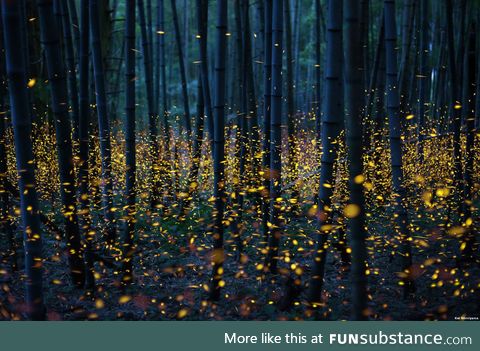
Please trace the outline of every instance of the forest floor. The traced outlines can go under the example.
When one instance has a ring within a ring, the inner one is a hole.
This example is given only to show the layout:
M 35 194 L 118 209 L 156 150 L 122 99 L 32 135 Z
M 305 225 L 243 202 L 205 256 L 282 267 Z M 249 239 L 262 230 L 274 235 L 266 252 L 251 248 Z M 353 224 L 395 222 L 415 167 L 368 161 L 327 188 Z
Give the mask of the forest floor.
M 87 297 L 83 291 L 73 288 L 69 282 L 68 270 L 59 268 L 68 266 L 59 241 L 54 245 L 45 245 L 44 280 L 45 301 L 48 320 L 258 320 L 301 320 L 306 319 L 341 320 L 350 318 L 350 306 L 349 269 L 343 267 L 340 253 L 332 245 L 328 255 L 322 304 L 313 312 L 305 302 L 306 291 L 303 287 L 308 281 L 313 250 L 315 221 L 304 217 L 298 218 L 286 225 L 283 240 L 285 252 L 291 252 L 291 261 L 278 263 L 281 267 L 279 276 L 266 275 L 262 270 L 263 256 L 261 252 L 262 243 L 258 222 L 252 221 L 243 234 L 246 244 L 240 263 L 236 257 L 234 241 L 226 235 L 226 256 L 223 295 L 217 303 L 208 302 L 208 281 L 211 274 L 209 251 L 209 239 L 205 233 L 207 226 L 193 214 L 181 223 L 173 218 L 152 229 L 153 216 L 150 223 L 139 223 L 136 258 L 134 262 L 135 278 L 127 288 L 121 285 L 119 271 L 96 263 L 96 293 Z M 442 233 L 436 229 L 419 241 L 414 240 L 413 257 L 416 292 L 405 299 L 395 270 L 396 260 L 382 238 L 389 230 L 382 225 L 382 217 L 388 217 L 389 213 L 379 213 L 374 222 L 368 225 L 376 228 L 375 234 L 368 238 L 370 265 L 368 275 L 370 320 L 453 320 L 459 317 L 480 317 L 480 270 L 478 264 L 460 269 L 447 252 L 445 240 L 440 240 Z M 0 319 L 24 319 L 22 271 L 12 272 L 3 264 L 0 285 Z M 289 303 L 285 305 L 285 291 L 291 292 Z M 301 280 L 301 287 L 294 288 L 293 279 Z

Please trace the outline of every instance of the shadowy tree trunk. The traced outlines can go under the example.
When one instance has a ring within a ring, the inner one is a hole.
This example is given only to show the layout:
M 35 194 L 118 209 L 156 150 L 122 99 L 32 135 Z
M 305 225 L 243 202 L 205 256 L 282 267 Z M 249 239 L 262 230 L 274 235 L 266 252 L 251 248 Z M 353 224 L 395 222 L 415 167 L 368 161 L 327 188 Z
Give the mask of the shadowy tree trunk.
M 183 53 L 183 48 L 181 35 L 179 25 L 177 10 L 175 0 L 171 0 L 171 5 L 177 46 L 179 62 L 181 79 L 182 93 L 184 108 L 184 127 L 187 133 L 187 137 L 191 137 L 191 131 L 192 133 L 190 112 L 188 94 L 188 89 L 185 68 L 185 61 Z
M 28 317 L 33 320 L 43 320 L 45 316 L 45 309 L 43 303 L 42 265 L 38 263 L 42 261 L 42 238 L 40 228 L 39 211 L 35 180 L 31 133 L 30 103 L 27 91 L 27 83 L 25 55 L 22 49 L 23 45 L 18 44 L 18 30 L 28 22 L 22 14 L 19 1 L 13 1 L 1 0 L 6 62 L 12 121 L 18 177 L 21 217 L 24 234 L 26 290 L 26 299 Z
M 159 195 L 158 193 L 160 188 L 159 179 L 159 147 L 157 137 L 158 139 L 158 114 L 156 110 L 153 81 L 153 77 L 152 54 L 150 38 L 151 29 L 147 25 L 143 0 L 138 0 L 137 4 L 139 16 L 141 32 L 142 48 L 144 68 L 147 100 L 149 121 L 149 132 L 150 148 L 152 155 L 152 166 L 150 175 L 152 187 L 151 204 L 152 209 L 156 208 L 159 204 Z
M 86 267 L 85 288 L 89 291 L 93 291 L 95 283 L 94 274 L 92 244 L 95 234 L 95 232 L 92 227 L 90 209 L 89 172 L 90 163 L 89 156 L 89 133 L 91 117 L 89 82 L 90 67 L 89 42 L 90 31 L 89 10 L 89 5 L 88 1 L 82 1 L 81 6 L 79 37 L 79 46 L 79 122 L 78 126 L 79 146 L 79 169 L 78 173 L 79 195 L 79 223 L 84 233 L 85 241 L 85 255 L 84 253 Z
M 315 42 L 315 62 L 316 60 L 315 69 L 315 111 L 316 142 L 320 145 L 321 137 L 321 124 L 322 92 L 321 82 L 322 76 L 322 65 L 323 59 L 321 55 L 321 39 L 322 41 L 321 16 L 322 10 L 320 0 L 315 0 L 315 9 L 316 13 L 315 22 L 315 33 L 316 37 Z M 298 62 L 295 63 L 299 66 Z
M 265 48 L 264 67 L 264 100 L 263 109 L 264 121 L 263 132 L 264 136 L 262 157 L 263 171 L 263 186 L 262 195 L 263 199 L 262 206 L 262 226 L 265 243 L 268 242 L 269 231 L 268 224 L 270 208 L 269 201 L 270 197 L 269 193 L 270 181 L 270 156 L 271 104 L 271 84 L 272 64 L 271 60 L 272 56 L 272 0 L 264 0 L 265 29 L 264 31 L 265 35 L 264 44 Z
M 225 176 L 224 172 L 225 154 L 225 138 L 224 134 L 225 124 L 225 71 L 227 47 L 227 16 L 228 4 L 227 0 L 217 0 L 217 7 L 216 38 L 215 54 L 214 97 L 214 140 L 215 144 L 213 161 L 214 165 L 214 198 L 215 198 L 213 215 L 214 219 L 213 237 L 214 243 L 212 255 L 213 270 L 210 291 L 210 299 L 217 300 L 220 298 L 220 291 L 222 284 L 224 253 L 223 241 L 224 233 L 224 228 L 223 219 L 224 215 L 225 189 Z
M 360 8 L 357 0 L 345 0 L 345 98 L 346 106 L 345 125 L 348 162 L 349 184 L 349 202 L 344 211 L 345 215 L 348 219 L 347 225 L 348 237 L 351 244 L 352 254 L 351 262 L 352 266 L 351 276 L 352 288 L 352 316 L 354 320 L 365 320 L 367 316 L 366 312 L 368 299 L 367 294 L 366 262 L 367 254 L 365 239 L 367 235 L 365 228 L 365 202 L 363 190 L 364 175 L 363 170 L 363 160 L 364 152 L 362 138 L 362 124 L 364 109 L 363 103 L 364 99 L 364 75 L 365 65 L 363 51 L 361 24 L 359 18 Z
M 57 0 L 59 3 L 59 9 L 61 15 L 64 39 L 65 54 L 66 58 L 65 63 L 66 63 L 68 80 L 68 88 L 70 99 L 73 133 L 74 140 L 78 141 L 79 108 L 79 101 L 76 70 L 75 55 L 72 33 L 72 28 L 68 5 L 65 0 Z
M 342 85 L 343 75 L 342 67 L 343 45 L 342 33 L 343 29 L 343 0 L 329 0 L 328 7 L 326 59 L 325 88 L 325 100 L 323 107 L 321 137 L 322 147 L 320 182 L 317 209 L 319 213 L 319 230 L 308 295 L 308 301 L 314 308 L 321 302 L 321 298 L 327 254 L 328 239 L 332 226 L 331 199 L 335 185 L 334 170 L 334 165 L 337 159 L 337 143 L 343 122 L 343 102 Z
M 81 40 L 80 34 L 81 28 L 81 24 L 79 27 L 79 24 L 76 5 L 74 0 L 68 0 L 68 7 L 70 15 L 73 32 L 74 44 L 74 46 L 76 49 L 77 54 L 80 55 L 79 52 L 80 54 L 81 48 L 80 50 Z M 88 0 L 86 1 L 82 1 L 81 7 L 83 6 L 83 2 L 88 2 Z
M 450 96 L 451 102 L 449 111 L 451 118 L 451 129 L 453 132 L 453 145 L 454 181 L 455 191 L 454 202 L 458 202 L 459 194 L 461 191 L 461 181 L 462 173 L 460 136 L 461 128 L 461 113 L 462 107 L 460 101 L 460 96 L 458 86 L 457 68 L 456 65 L 454 38 L 453 17 L 453 9 L 452 0 L 446 0 L 447 39 L 448 55 L 448 63 L 447 67 L 450 83 Z
M 282 205 L 281 194 L 282 179 L 281 174 L 281 157 L 282 137 L 281 133 L 282 115 L 282 72 L 283 50 L 283 0 L 273 0 L 272 13 L 272 68 L 271 91 L 271 104 L 270 161 L 270 220 L 271 226 L 267 250 L 266 267 L 270 273 L 277 274 L 278 254 L 283 221 L 280 210 Z
M 292 211 L 294 215 L 298 213 L 297 201 L 299 196 L 298 187 L 296 183 L 298 179 L 298 166 L 296 161 L 297 157 L 297 134 L 298 122 L 296 119 L 296 110 L 295 106 L 293 82 L 294 82 L 293 75 L 292 37 L 292 29 L 290 11 L 290 0 L 284 0 L 284 7 L 285 31 L 286 45 L 285 49 L 286 53 L 286 88 L 287 110 L 288 145 L 288 158 L 289 170 L 288 174 L 289 182 L 293 182 L 294 185 L 292 189 L 291 199 L 293 200 L 292 205 Z
M 77 287 L 83 287 L 85 279 L 85 268 L 83 258 L 83 250 L 81 246 L 76 204 L 75 179 L 72 150 L 71 126 L 68 114 L 68 104 L 66 72 L 63 64 L 64 60 L 61 54 L 60 37 L 53 11 L 53 0 L 37 0 L 37 4 L 40 22 L 41 38 L 44 47 L 50 88 L 55 127 L 61 189 L 62 210 L 65 222 L 65 232 L 68 258 L 72 280 Z
M 16 243 L 13 225 L 10 215 L 11 207 L 9 192 L 7 190 L 8 178 L 8 170 L 7 153 L 8 145 L 7 126 L 8 120 L 6 111 L 7 109 L 7 105 L 6 100 L 8 96 L 5 55 L 0 55 L 0 232 L 5 234 L 9 244 L 9 252 L 7 252 L 8 258 L 11 264 L 11 270 L 14 271 L 17 269 L 17 264 Z M 1 5 L 0 7 L 0 52 L 5 53 L 5 47 L 3 37 L 3 21 L 1 13 Z
M 431 78 L 428 65 L 429 48 L 428 35 L 428 23 L 429 13 L 428 15 L 429 4 L 429 0 L 418 0 L 420 8 L 420 45 L 419 52 L 420 56 L 418 88 L 418 107 L 417 111 L 418 117 L 417 121 L 418 127 L 418 143 L 419 147 L 418 149 L 420 160 L 423 160 L 423 143 L 425 135 L 425 121 L 426 113 L 425 104 L 428 98 L 428 83 Z
M 385 37 L 386 59 L 386 70 L 387 80 L 386 84 L 387 98 L 387 111 L 389 123 L 390 154 L 390 158 L 392 173 L 392 183 L 395 203 L 396 237 L 398 239 L 400 248 L 400 268 L 404 275 L 403 281 L 405 297 L 414 291 L 414 286 L 411 277 L 412 256 L 410 240 L 411 240 L 408 223 L 408 216 L 406 206 L 406 191 L 404 183 L 404 175 L 402 158 L 403 154 L 403 143 L 401 138 L 400 105 L 400 100 L 398 84 L 396 40 L 397 42 L 395 11 L 395 0 L 384 0 Z
M 165 26 L 164 13 L 165 9 L 163 0 L 157 0 L 157 29 L 156 33 L 157 45 L 157 62 L 156 66 L 157 70 L 156 74 L 158 83 L 157 100 L 159 104 L 159 117 L 161 117 L 162 131 L 164 138 L 163 148 L 164 152 L 161 158 L 161 174 L 160 176 L 164 184 L 164 195 L 168 195 L 169 191 L 171 176 L 171 169 L 170 158 L 171 154 L 170 150 L 171 142 L 171 137 L 169 123 L 168 119 L 169 115 L 168 111 L 166 70 L 165 51 L 166 53 L 165 38 Z
M 374 143 L 371 137 L 378 137 L 380 134 L 379 124 L 376 118 L 377 114 L 377 109 L 373 110 L 375 105 L 379 107 L 383 105 L 384 88 L 385 84 L 383 82 L 386 77 L 381 75 L 380 68 L 383 62 L 383 68 L 385 59 L 385 45 L 384 16 L 382 11 L 382 16 L 380 20 L 380 28 L 373 66 L 369 80 L 369 84 L 367 92 L 367 97 L 364 118 L 363 130 L 364 146 L 365 150 L 369 151 Z M 374 111 L 375 113 L 375 119 L 374 116 Z
M 464 58 L 463 81 L 463 100 L 462 104 L 463 108 L 463 119 L 466 129 L 466 149 L 464 172 L 463 197 L 462 212 L 466 221 L 471 220 L 475 206 L 473 205 L 474 197 L 474 185 L 475 131 L 475 100 L 480 98 L 475 96 L 476 72 L 477 67 L 476 48 L 476 23 L 472 20 L 468 27 L 466 48 Z M 472 225 L 468 225 L 461 244 L 462 258 L 465 262 L 471 263 L 475 261 L 474 253 L 477 252 L 476 247 L 475 233 Z
M 207 121 L 207 129 L 210 135 L 212 151 L 214 146 L 213 139 L 213 121 L 212 104 L 210 90 L 210 85 L 208 65 L 207 45 L 208 29 L 207 22 L 208 24 L 208 0 L 196 0 L 197 12 L 197 20 L 198 32 L 200 36 L 199 41 L 201 75 L 201 80 L 203 97 Z
M 100 31 L 98 0 L 89 0 L 89 7 L 92 56 L 95 86 L 96 105 L 98 120 L 102 175 L 102 180 L 103 184 L 102 191 L 102 202 L 106 227 L 106 238 L 109 245 L 113 244 L 116 239 L 115 217 L 113 210 L 113 193 L 112 170 L 111 155 L 110 126 L 107 109 L 104 68 L 103 63 L 102 46 Z
M 125 73 L 126 85 L 125 106 L 126 116 L 124 128 L 125 138 L 126 167 L 125 192 L 126 204 L 125 209 L 126 215 L 123 251 L 124 267 L 123 283 L 129 284 L 133 277 L 133 259 L 135 248 L 134 244 L 135 228 L 136 202 L 136 159 L 135 136 L 136 121 L 135 108 L 135 58 L 136 54 L 135 45 L 135 0 L 130 0 L 126 2 L 125 19 Z

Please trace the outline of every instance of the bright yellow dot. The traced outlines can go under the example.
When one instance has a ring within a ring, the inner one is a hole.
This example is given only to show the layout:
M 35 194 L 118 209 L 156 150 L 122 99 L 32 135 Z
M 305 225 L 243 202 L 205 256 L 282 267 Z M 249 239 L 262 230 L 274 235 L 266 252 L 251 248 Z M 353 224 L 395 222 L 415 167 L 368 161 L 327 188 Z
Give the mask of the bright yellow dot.
M 361 174 L 356 176 L 355 175 L 354 182 L 357 184 L 361 184 L 365 181 L 365 177 Z
M 95 302 L 95 307 L 98 309 L 103 309 L 105 305 L 103 300 L 101 299 L 97 299 Z
M 30 78 L 27 84 L 27 85 L 29 88 L 33 88 L 36 84 L 36 79 L 34 78 Z
M 320 228 L 320 230 L 324 232 L 329 231 L 333 229 L 333 225 L 327 224 L 323 225 Z
M 182 309 L 178 311 L 177 316 L 180 319 L 186 317 L 188 313 L 188 310 L 186 309 Z
M 459 236 L 465 233 L 466 229 L 464 227 L 460 226 L 456 226 L 451 228 L 447 231 L 449 235 L 455 236 Z
M 423 193 L 422 196 L 423 201 L 427 204 L 430 204 L 432 199 L 432 193 L 428 191 L 427 191 Z
M 125 295 L 124 295 L 120 297 L 118 301 L 120 304 L 124 304 L 128 302 L 132 299 L 131 296 Z
M 353 218 L 357 217 L 360 213 L 360 211 L 361 211 L 359 206 L 355 204 L 348 204 L 344 209 L 344 215 L 348 218 Z
M 450 193 L 450 189 L 449 189 L 445 187 L 446 188 L 440 188 L 436 190 L 436 195 L 439 197 L 447 197 Z

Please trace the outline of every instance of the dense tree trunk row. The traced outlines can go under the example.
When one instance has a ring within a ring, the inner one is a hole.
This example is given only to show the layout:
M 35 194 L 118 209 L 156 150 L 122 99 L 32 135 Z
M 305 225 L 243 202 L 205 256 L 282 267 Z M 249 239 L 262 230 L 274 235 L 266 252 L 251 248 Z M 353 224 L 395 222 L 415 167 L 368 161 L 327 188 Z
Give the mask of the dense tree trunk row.
M 449 258 L 466 279 L 478 257 L 478 171 L 476 165 L 478 143 L 480 74 L 478 24 L 480 9 L 476 3 L 466 1 L 394 0 L 238 0 L 231 2 L 224 0 L 166 1 L 38 0 L 34 2 L 1 0 L 0 79 L 0 197 L 1 263 L 26 278 L 26 318 L 45 319 L 44 291 L 50 291 L 51 264 L 65 259 L 73 287 L 94 300 L 105 291 L 105 280 L 114 277 L 125 301 L 140 281 L 156 278 L 155 285 L 172 288 L 161 280 L 173 270 L 175 275 L 199 274 L 191 284 L 208 292 L 212 312 L 218 308 L 217 300 L 241 301 L 244 293 L 254 303 L 274 304 L 281 311 L 304 308 L 306 318 L 327 318 L 337 300 L 329 290 L 337 279 L 351 296 L 343 301 L 355 321 L 373 317 L 369 300 L 376 296 L 369 275 L 378 273 L 378 266 L 392 261 L 391 267 L 381 267 L 381 279 L 408 301 L 436 283 L 425 283 L 431 255 L 437 271 Z M 238 291 L 232 279 L 255 281 L 260 293 Z M 213 39 L 208 36 L 210 11 L 216 19 Z M 18 257 L 22 249 L 14 233 L 23 232 L 24 262 Z M 188 294 L 182 291 L 175 300 L 181 305 Z M 252 307 L 250 302 L 240 306 L 240 314 Z M 188 312 L 182 307 L 176 318 Z

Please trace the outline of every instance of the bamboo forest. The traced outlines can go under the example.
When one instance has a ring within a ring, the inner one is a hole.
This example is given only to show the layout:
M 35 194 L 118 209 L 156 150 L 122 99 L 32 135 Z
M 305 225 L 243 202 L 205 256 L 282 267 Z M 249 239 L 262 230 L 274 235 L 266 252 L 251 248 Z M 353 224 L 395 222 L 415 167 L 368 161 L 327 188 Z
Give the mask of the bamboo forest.
M 0 0 L 0 320 L 454 320 L 480 314 L 479 192 L 480 188 L 480 0 Z

